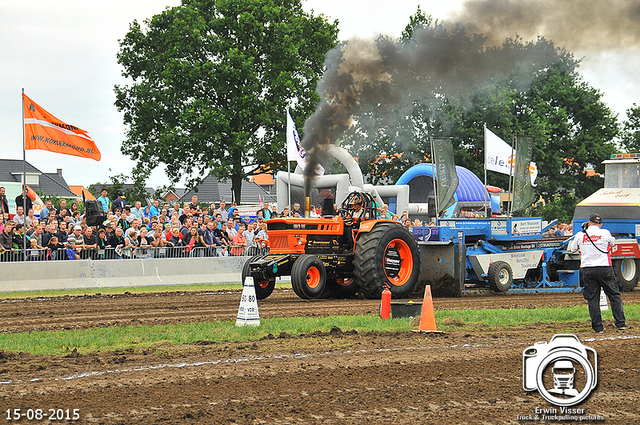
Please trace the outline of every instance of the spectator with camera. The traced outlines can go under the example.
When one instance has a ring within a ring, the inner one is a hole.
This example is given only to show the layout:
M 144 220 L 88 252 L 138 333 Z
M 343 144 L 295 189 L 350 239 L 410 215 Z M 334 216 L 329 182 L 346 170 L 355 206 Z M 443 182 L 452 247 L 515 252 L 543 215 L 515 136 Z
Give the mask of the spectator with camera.
M 220 241 L 216 234 L 216 229 L 213 221 L 209 221 L 206 226 L 206 228 L 202 237 L 204 245 L 207 249 L 208 256 L 218 256 L 217 249 L 218 247 L 222 247 L 223 245 L 222 241 Z
M 602 288 L 609 300 L 616 327 L 620 331 L 628 328 L 624 314 L 622 298 L 620 293 L 616 276 L 612 266 L 610 249 L 615 245 L 615 239 L 608 230 L 602 228 L 602 219 L 599 214 L 595 213 L 590 216 L 589 221 L 583 224 L 583 230 L 575 235 L 570 247 L 571 252 L 580 251 L 581 263 L 581 275 L 584 286 L 583 291 L 583 296 L 587 301 L 593 330 L 597 333 L 601 333 L 605 330 L 602 321 L 600 306 L 600 293 Z
M 121 191 L 120 193 L 118 193 L 117 199 L 113 201 L 111 208 L 114 213 L 117 208 L 118 208 L 122 211 L 127 204 L 126 203 L 124 195 Z
M 116 227 L 114 234 L 110 237 L 107 248 L 113 248 L 113 251 L 110 251 L 110 256 L 107 258 L 121 258 L 123 250 L 127 245 L 126 239 L 123 235 L 123 229 L 120 227 Z M 116 256 L 113 255 L 115 252 Z
M 57 236 L 53 235 L 48 242 L 46 246 L 47 250 L 47 259 L 54 260 L 65 260 L 64 246 L 59 241 Z
M 194 224 L 191 228 L 189 233 L 184 237 L 183 242 L 186 247 L 186 252 L 191 254 L 191 256 L 201 256 L 203 250 L 201 249 L 206 247 L 201 236 L 198 231 L 198 229 Z

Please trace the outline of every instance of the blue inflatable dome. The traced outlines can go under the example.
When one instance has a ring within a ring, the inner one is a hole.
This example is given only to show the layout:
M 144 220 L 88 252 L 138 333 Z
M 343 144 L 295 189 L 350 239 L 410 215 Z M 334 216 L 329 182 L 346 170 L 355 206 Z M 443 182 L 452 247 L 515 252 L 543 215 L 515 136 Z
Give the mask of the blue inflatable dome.
M 434 169 L 431 163 L 416 164 L 408 170 L 400 177 L 396 183 L 398 185 L 410 185 L 409 203 L 428 203 L 428 197 L 434 195 Z M 458 187 L 454 196 L 455 201 L 468 202 L 480 202 L 486 199 L 491 199 L 491 207 L 493 211 L 500 211 L 500 204 L 499 197 L 494 196 L 490 196 L 481 180 L 472 171 L 460 166 L 456 166 L 459 183 Z M 390 200 L 389 210 L 395 211 L 396 205 L 395 197 Z M 450 210 L 454 208 L 453 205 Z

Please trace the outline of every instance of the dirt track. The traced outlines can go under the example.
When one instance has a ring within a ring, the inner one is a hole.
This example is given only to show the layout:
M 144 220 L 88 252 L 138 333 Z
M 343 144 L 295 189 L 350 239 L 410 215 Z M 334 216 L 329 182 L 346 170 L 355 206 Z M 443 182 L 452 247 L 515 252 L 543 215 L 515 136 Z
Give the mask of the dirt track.
M 560 333 L 575 333 L 598 352 L 598 387 L 581 406 L 587 414 L 604 416 L 606 423 L 637 423 L 640 417 L 640 323 L 632 321 L 633 329 L 622 334 L 610 328 L 595 339 L 585 322 L 559 327 L 543 324 L 507 332 L 493 329 L 448 333 L 444 335 L 359 333 L 336 329 L 328 333 L 296 336 L 284 335 L 249 343 L 199 343 L 165 349 L 44 357 L 0 352 L 0 413 L 6 421 L 6 409 L 69 409 L 79 409 L 81 423 L 125 424 L 134 423 L 180 424 L 185 423 L 297 424 L 426 423 L 522 423 L 517 416 L 535 415 L 535 408 L 553 408 L 537 392 L 527 393 L 522 388 L 522 352 L 526 347 Z M 174 323 L 234 319 L 237 312 L 239 293 L 181 293 L 12 300 L 0 303 L 0 332 L 20 332 L 48 329 L 71 329 L 118 325 Z M 377 311 L 378 300 L 329 300 L 309 302 L 297 299 L 291 291 L 276 291 L 272 297 L 259 303 L 261 318 L 303 315 L 359 314 Z M 435 298 L 435 309 L 535 307 L 557 305 L 585 305 L 579 294 Z M 626 304 L 640 304 L 640 290 L 622 295 Z M 19 423 L 48 423 L 24 420 Z

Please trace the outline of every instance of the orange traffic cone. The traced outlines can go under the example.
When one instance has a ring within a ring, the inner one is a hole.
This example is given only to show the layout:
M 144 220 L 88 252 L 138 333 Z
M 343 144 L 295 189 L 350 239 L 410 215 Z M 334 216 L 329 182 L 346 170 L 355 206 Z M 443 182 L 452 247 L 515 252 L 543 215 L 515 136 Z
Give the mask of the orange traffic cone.
M 425 292 L 423 302 L 420 319 L 419 329 L 414 332 L 423 332 L 442 333 L 441 331 L 437 331 L 436 326 L 435 315 L 434 311 L 430 285 L 425 286 Z

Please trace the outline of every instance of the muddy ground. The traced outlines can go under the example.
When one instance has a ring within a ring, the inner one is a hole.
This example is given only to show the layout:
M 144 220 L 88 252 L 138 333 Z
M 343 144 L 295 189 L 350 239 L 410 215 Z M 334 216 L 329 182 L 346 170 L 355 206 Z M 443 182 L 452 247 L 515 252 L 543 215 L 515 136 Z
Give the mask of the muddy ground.
M 452 330 L 442 335 L 409 333 L 358 333 L 348 329 L 304 335 L 277 335 L 250 343 L 216 343 L 205 341 L 175 347 L 87 354 L 74 352 L 67 356 L 37 356 L 0 351 L 0 423 L 48 423 L 49 409 L 78 409 L 79 423 L 112 424 L 307 424 L 538 423 L 557 423 L 555 419 L 528 421 L 521 419 L 541 409 L 560 409 L 546 402 L 537 392 L 525 392 L 522 387 L 522 350 L 538 341 L 548 341 L 556 333 L 573 333 L 598 353 L 598 385 L 587 400 L 578 406 L 599 423 L 634 424 L 640 420 L 640 323 L 631 321 L 632 329 L 621 334 L 609 323 L 605 334 L 593 335 L 587 323 L 555 325 L 542 323 L 515 330 L 478 329 Z M 52 329 L 72 329 L 139 324 L 145 325 L 235 319 L 240 292 L 174 293 L 160 294 L 96 296 L 7 300 L 0 302 L 0 332 L 23 332 Z M 261 318 L 345 314 L 364 314 L 378 311 L 378 300 L 299 300 L 291 291 L 279 290 L 259 305 Z M 434 299 L 435 309 L 502 308 L 585 305 L 580 294 L 481 296 Z M 42 420 L 7 420 L 7 409 L 43 409 Z M 622 295 L 626 304 L 640 304 L 640 290 Z

